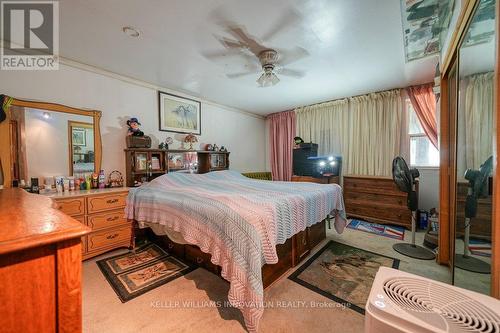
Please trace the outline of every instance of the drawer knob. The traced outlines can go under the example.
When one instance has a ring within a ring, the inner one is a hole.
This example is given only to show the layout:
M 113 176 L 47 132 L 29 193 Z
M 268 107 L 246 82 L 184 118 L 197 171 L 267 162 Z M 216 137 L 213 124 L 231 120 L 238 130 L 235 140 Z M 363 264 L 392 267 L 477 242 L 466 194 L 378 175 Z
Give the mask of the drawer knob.
M 196 260 L 197 264 L 201 264 L 203 261 L 204 260 L 200 257 L 197 257 Z
M 119 217 L 117 216 L 112 216 L 114 217 L 110 217 L 105 220 L 109 222 L 117 220 Z
M 169 243 L 168 246 L 169 249 L 171 249 L 175 246 L 171 243 Z
M 302 241 L 302 245 L 306 245 L 307 243 L 307 241 L 305 237 L 303 237 Z
M 118 237 L 119 234 L 115 234 L 111 235 L 108 235 L 106 238 L 109 240 L 113 239 L 117 237 Z
M 112 204 L 118 202 L 118 199 L 114 198 L 116 199 L 110 199 L 105 202 L 108 204 Z

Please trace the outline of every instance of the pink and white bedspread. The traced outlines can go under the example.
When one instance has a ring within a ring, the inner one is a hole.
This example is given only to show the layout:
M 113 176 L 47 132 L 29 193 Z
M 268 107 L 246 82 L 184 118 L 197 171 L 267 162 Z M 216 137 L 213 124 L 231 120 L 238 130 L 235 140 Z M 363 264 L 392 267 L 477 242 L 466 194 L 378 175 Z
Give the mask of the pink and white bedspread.
M 344 206 L 341 187 L 335 184 L 319 184 L 296 182 L 281 182 L 254 180 L 246 177 L 234 171 L 219 171 L 203 174 L 170 173 L 157 178 L 151 182 L 129 192 L 126 210 L 127 218 L 137 220 L 141 226 L 147 224 L 158 224 L 181 234 L 186 242 L 199 246 L 202 251 L 212 255 L 211 262 L 222 267 L 221 276 L 231 283 L 228 298 L 230 304 L 242 311 L 247 329 L 251 332 L 257 331 L 259 321 L 263 313 L 263 296 L 262 265 L 278 263 L 276 245 L 285 243 L 288 238 L 310 226 L 323 220 L 329 213 L 335 213 L 335 229 L 341 234 L 346 224 Z

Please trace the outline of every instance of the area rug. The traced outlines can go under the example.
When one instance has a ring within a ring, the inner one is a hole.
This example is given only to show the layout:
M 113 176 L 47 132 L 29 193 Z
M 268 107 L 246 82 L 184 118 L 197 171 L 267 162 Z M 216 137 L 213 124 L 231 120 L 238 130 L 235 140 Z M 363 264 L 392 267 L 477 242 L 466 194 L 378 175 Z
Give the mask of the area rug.
M 404 240 L 404 234 L 405 228 L 403 227 L 384 225 L 353 219 L 347 226 L 348 228 L 362 231 L 378 235 L 395 239 L 400 240 Z
M 119 255 L 107 258 L 97 261 L 98 266 L 110 285 L 123 303 L 190 272 L 196 268 L 196 266 L 187 264 L 173 257 L 155 244 L 148 244 L 134 251 Z
M 469 244 L 469 250 L 470 250 L 472 254 L 485 257 L 491 257 L 491 243 L 484 241 L 480 240 L 470 239 Z
M 333 241 L 330 241 L 321 249 L 289 276 L 290 279 L 309 289 L 314 291 L 359 313 L 364 314 L 366 301 L 369 295 L 374 278 L 380 266 L 392 267 L 397 269 L 399 266 L 399 260 L 371 252 Z

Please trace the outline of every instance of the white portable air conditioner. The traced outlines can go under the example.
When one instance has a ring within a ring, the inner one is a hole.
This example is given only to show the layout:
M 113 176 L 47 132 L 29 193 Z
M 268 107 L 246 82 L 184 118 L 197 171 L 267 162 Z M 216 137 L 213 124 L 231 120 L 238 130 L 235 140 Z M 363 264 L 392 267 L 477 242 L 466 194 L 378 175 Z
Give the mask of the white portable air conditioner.
M 391 268 L 381 267 L 377 273 L 366 305 L 365 324 L 365 333 L 426 333 L 463 332 L 500 333 L 500 301 L 488 296 L 456 287 Z

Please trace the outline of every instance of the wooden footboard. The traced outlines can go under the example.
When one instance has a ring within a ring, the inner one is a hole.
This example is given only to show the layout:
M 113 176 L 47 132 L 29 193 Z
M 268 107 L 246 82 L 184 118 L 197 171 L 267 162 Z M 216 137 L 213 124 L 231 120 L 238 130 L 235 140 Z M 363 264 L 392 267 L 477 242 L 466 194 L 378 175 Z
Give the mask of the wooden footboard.
M 296 266 L 320 243 L 326 238 L 326 230 L 325 219 L 323 221 L 312 226 L 288 239 L 284 244 L 280 244 L 276 247 L 279 260 L 277 264 L 265 264 L 262 268 L 262 274 L 264 289 L 270 285 L 284 274 L 291 268 Z M 203 252 L 195 245 L 175 243 L 166 236 L 160 236 L 156 235 L 152 232 L 148 232 L 146 237 L 151 238 L 157 244 L 176 257 L 195 264 L 212 272 L 220 276 L 221 271 L 221 267 L 213 264 L 210 260 L 212 255 Z

